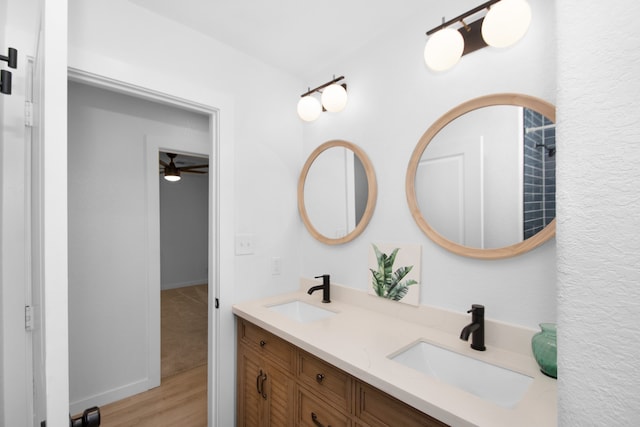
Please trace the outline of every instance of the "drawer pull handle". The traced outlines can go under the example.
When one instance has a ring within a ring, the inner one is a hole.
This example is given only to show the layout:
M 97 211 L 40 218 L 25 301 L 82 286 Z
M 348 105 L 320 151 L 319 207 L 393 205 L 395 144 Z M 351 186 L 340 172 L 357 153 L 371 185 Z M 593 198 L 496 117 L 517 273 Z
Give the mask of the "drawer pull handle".
M 258 394 L 262 395 L 263 391 L 262 393 L 261 386 L 262 386 L 261 379 L 263 375 L 263 371 L 261 369 L 260 372 L 258 376 L 256 378 L 256 386 Z
M 312 422 L 313 422 L 315 426 L 320 427 L 324 427 L 324 425 L 319 422 L 318 419 L 317 415 L 313 412 L 311 412 L 311 416 Z M 329 425 L 327 425 L 327 427 L 332 427 Z
M 267 379 L 267 377 L 266 372 L 263 376 L 261 371 L 262 378 L 261 376 L 261 381 L 260 386 L 262 398 L 266 400 L 267 399 L 267 395 L 264 389 L 264 384 Z
M 264 390 L 264 384 L 267 379 L 267 376 L 261 369 L 260 372 L 256 379 L 256 386 L 258 394 L 260 394 L 266 401 L 267 397 L 266 393 Z
M 266 343 L 264 340 L 261 340 L 259 343 L 260 346 L 263 347 L 267 344 Z
M 320 373 L 319 372 L 316 376 L 316 381 L 321 384 L 323 381 L 325 377 L 324 374 Z

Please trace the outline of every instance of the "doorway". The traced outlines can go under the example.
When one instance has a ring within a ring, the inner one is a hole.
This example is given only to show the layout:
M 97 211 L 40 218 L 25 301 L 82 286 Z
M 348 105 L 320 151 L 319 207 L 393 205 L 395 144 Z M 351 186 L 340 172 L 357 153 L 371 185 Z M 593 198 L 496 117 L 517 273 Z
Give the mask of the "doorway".
M 159 177 L 161 292 L 161 381 L 170 376 L 207 364 L 208 292 L 208 169 L 209 161 L 208 157 L 193 156 L 171 152 L 159 151 Z
M 160 353 L 160 233 L 158 175 L 158 154 L 161 149 L 181 150 L 185 153 L 210 156 L 210 116 L 79 83 L 69 82 L 69 317 L 70 401 L 72 414 L 92 405 L 100 406 L 160 385 L 161 370 Z M 206 230 L 206 270 L 211 270 L 211 233 Z M 212 192 L 208 191 L 206 217 L 211 218 Z M 207 286 L 209 292 L 213 284 L 207 277 Z

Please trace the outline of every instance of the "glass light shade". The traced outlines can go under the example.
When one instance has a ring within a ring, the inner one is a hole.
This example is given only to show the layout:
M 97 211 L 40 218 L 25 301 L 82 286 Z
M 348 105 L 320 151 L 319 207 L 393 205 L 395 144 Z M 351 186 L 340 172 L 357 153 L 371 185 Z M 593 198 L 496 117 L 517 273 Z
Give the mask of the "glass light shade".
M 347 93 L 344 87 L 336 83 L 334 83 L 324 89 L 321 98 L 322 104 L 327 111 L 334 112 L 339 112 L 343 110 L 346 106 L 348 99 Z
M 320 103 L 314 96 L 308 95 L 301 98 L 298 103 L 297 107 L 297 111 L 300 118 L 305 121 L 313 121 L 317 119 L 322 112 L 322 108 Z
M 461 58 L 464 47 L 464 40 L 462 36 L 457 30 L 450 28 L 445 28 L 430 36 L 426 44 L 424 52 L 424 58 L 426 63 L 429 68 L 435 71 L 444 71 L 454 66 Z
M 526 0 L 502 0 L 491 7 L 484 19 L 482 26 L 482 35 L 485 42 L 489 45 L 495 47 L 502 48 L 510 46 L 514 44 L 522 38 L 528 29 L 531 21 L 531 9 Z
M 173 182 L 179 181 L 182 178 L 178 175 L 165 175 L 164 178 L 165 180 Z

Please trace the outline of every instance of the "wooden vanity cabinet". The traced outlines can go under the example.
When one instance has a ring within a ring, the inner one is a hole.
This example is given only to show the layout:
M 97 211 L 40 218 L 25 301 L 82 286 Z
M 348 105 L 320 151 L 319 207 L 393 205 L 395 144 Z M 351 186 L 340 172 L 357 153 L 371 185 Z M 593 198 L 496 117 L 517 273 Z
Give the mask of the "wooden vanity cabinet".
M 256 426 L 353 427 L 411 427 L 415 426 L 440 427 L 447 425 L 363 382 L 330 364 L 308 353 L 243 319 L 238 318 L 237 422 L 239 426 L 252 427 Z

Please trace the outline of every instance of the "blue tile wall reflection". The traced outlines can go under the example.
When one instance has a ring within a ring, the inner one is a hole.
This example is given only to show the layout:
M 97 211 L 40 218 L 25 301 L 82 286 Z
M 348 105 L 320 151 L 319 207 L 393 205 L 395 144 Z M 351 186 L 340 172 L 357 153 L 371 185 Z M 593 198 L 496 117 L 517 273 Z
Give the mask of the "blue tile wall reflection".
M 523 239 L 527 239 L 541 230 L 555 218 L 555 195 L 556 191 L 555 166 L 555 128 L 549 119 L 534 111 L 524 108 L 524 165 L 523 190 L 524 216 Z

